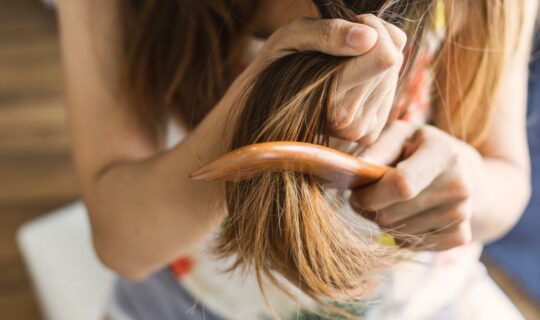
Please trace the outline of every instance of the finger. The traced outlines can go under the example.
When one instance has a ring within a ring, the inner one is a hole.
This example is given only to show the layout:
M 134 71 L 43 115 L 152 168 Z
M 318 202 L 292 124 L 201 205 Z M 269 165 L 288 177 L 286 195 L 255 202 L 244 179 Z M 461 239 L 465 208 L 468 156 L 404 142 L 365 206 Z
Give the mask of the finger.
M 439 140 L 435 139 L 414 138 L 414 136 L 419 137 L 422 131 L 417 130 L 412 139 L 416 145 L 412 154 L 409 158 L 397 164 L 396 168 L 390 170 L 384 175 L 380 181 L 375 184 L 361 189 L 353 191 L 351 198 L 357 208 L 368 205 L 379 210 L 395 203 L 410 200 L 416 197 L 447 169 L 455 160 L 449 152 L 447 145 Z
M 416 243 L 413 242 L 413 238 L 405 237 L 404 247 L 408 247 L 415 250 L 430 251 L 443 251 L 464 245 L 470 242 L 472 238 L 472 233 L 469 222 L 465 221 L 454 225 L 440 232 L 423 236 L 418 236 L 420 240 Z
M 333 108 L 328 112 L 333 112 L 329 115 L 330 127 L 337 136 L 351 141 L 356 140 L 346 136 L 342 136 L 340 131 L 350 126 L 355 119 L 358 112 L 364 108 L 367 99 L 375 85 L 357 87 L 342 94 L 337 98 Z
M 400 182 L 396 182 L 403 178 L 396 174 L 397 170 L 391 169 L 376 183 L 363 188 L 353 190 L 350 199 L 351 206 L 356 209 L 356 210 L 366 208 L 377 211 L 394 203 L 401 199 L 406 200 L 403 195 L 399 194 L 400 191 L 393 186 L 396 184 L 403 184 Z
M 357 87 L 349 91 L 345 94 L 344 98 L 339 101 L 335 111 L 338 115 L 333 122 L 332 127 L 335 135 L 347 140 L 354 141 L 359 140 L 367 129 L 371 118 L 380 104 L 372 102 L 374 93 L 378 86 L 377 81 L 381 81 L 374 78 L 372 84 L 368 86 Z
M 391 169 L 376 183 L 357 190 L 353 190 L 350 200 L 355 208 L 371 207 L 375 210 L 380 210 L 399 202 L 403 202 L 412 199 L 426 187 L 422 188 L 422 184 L 416 181 L 415 174 L 407 171 L 396 169 Z
M 379 108 L 389 108 L 390 106 L 387 98 L 389 93 L 393 91 L 392 88 L 395 88 L 395 84 L 388 83 L 388 77 L 382 77 L 368 96 L 362 109 L 356 114 L 355 119 L 351 125 L 354 128 L 359 128 L 357 141 L 368 133 L 370 128 L 374 122 L 375 115 L 376 115 Z
M 417 128 L 417 127 L 409 123 L 401 121 L 395 121 L 386 128 L 380 135 L 376 142 L 375 142 L 361 152 L 358 156 L 359 157 L 371 163 L 389 165 L 396 162 L 401 154 L 405 142 L 413 135 Z
M 385 26 L 395 46 L 401 51 L 403 51 L 407 43 L 407 35 L 403 30 L 396 26 L 384 20 L 382 20 L 382 22 Z
M 470 203 L 466 201 L 462 201 L 462 202 L 436 207 L 414 216 L 408 219 L 403 220 L 395 224 L 384 227 L 408 235 L 425 235 L 442 232 L 456 224 L 462 223 L 469 218 L 470 207 Z
M 356 23 L 340 19 L 323 19 L 301 18 L 286 26 L 279 29 L 272 35 L 268 41 L 269 45 L 276 50 L 281 51 L 289 51 L 293 50 L 302 51 L 317 51 L 331 55 L 338 56 L 356 56 L 364 54 L 372 49 L 377 41 L 378 36 L 376 31 L 371 27 L 364 24 Z
M 397 87 L 397 81 L 398 75 L 394 73 L 390 74 L 391 81 L 396 84 L 389 87 L 384 95 L 384 99 L 383 101 L 376 110 L 376 112 L 371 119 L 368 129 L 363 137 L 357 142 L 363 146 L 370 146 L 376 141 L 377 141 L 386 125 L 388 124 L 388 120 L 391 109 L 395 99 L 395 95 Z
M 378 37 L 375 46 L 366 54 L 350 60 L 347 64 L 342 77 L 342 90 L 349 90 L 354 87 L 362 84 L 365 80 L 379 73 L 385 72 L 394 67 L 399 71 L 403 58 L 403 52 L 396 46 L 382 20 L 369 14 L 360 16 L 360 21 L 376 30 Z
M 356 141 L 363 146 L 367 146 L 372 144 L 380 134 L 387 122 L 388 116 L 393 103 L 397 87 L 398 71 L 383 73 L 375 76 L 363 85 L 355 87 L 343 94 L 337 100 L 336 107 L 333 109 L 334 115 L 329 114 L 330 126 L 336 136 L 353 141 Z M 369 134 L 369 139 L 362 139 Z
M 385 127 L 388 123 L 388 119 L 394 98 L 392 97 L 388 96 L 383 104 L 383 105 L 389 107 L 382 107 L 378 108 L 377 112 L 374 117 L 374 118 L 370 124 L 370 128 L 367 134 L 357 141 L 359 145 L 368 147 L 374 144 L 380 137 Z
M 459 180 L 449 181 L 440 177 L 428 188 L 419 194 L 418 196 L 411 200 L 396 203 L 380 210 L 376 222 L 383 227 L 392 228 L 403 223 L 405 220 L 412 219 L 416 216 L 421 215 L 428 211 L 438 208 L 458 203 L 462 203 L 469 198 L 469 191 L 465 184 Z
M 437 138 L 434 132 L 429 127 L 423 127 L 416 131 L 406 145 L 404 156 L 406 159 L 397 164 L 396 169 L 397 182 L 393 186 L 402 197 L 411 199 L 415 197 L 430 185 L 456 161 L 456 157 L 454 156 L 450 147 L 441 137 Z

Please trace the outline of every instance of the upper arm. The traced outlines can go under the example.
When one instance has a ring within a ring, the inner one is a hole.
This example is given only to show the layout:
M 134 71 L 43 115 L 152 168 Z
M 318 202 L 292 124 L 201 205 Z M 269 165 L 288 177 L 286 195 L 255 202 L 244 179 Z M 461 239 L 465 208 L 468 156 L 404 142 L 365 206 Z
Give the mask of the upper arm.
M 101 0 L 57 0 L 61 33 L 61 41 L 65 78 L 69 126 L 75 163 L 78 174 L 84 188 L 97 176 L 99 172 L 113 163 L 146 158 L 157 152 L 157 146 L 150 133 L 139 124 L 135 115 L 117 93 L 120 61 L 118 61 L 121 39 L 121 31 L 119 19 L 119 1 Z
M 494 112 L 490 132 L 486 140 L 479 149 L 483 156 L 500 159 L 510 163 L 521 170 L 528 172 L 529 168 L 529 159 L 526 132 L 526 109 L 528 69 L 533 31 L 536 18 L 537 0 L 525 0 L 524 19 L 517 47 L 510 59 L 506 64 L 499 90 L 495 101 Z

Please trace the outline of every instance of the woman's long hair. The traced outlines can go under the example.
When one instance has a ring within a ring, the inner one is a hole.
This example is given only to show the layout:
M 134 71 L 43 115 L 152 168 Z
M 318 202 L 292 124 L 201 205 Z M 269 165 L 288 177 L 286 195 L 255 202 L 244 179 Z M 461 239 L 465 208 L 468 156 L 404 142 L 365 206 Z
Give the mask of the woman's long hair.
M 396 259 L 395 248 L 381 246 L 363 235 L 360 218 L 339 213 L 339 200 L 331 199 L 317 178 L 309 175 L 289 172 L 263 172 L 251 180 L 226 184 L 226 197 L 229 214 L 225 220 L 217 244 L 217 252 L 222 255 L 238 257 L 233 267 L 252 266 L 260 280 L 264 275 L 281 287 L 276 274 L 283 276 L 313 298 L 326 297 L 334 298 L 359 297 L 366 293 L 377 272 Z M 158 137 L 163 132 L 164 118 L 168 113 L 189 124 L 196 125 L 217 102 L 231 81 L 247 34 L 244 22 L 250 19 L 254 5 L 238 5 L 231 0 L 213 1 L 147 0 L 143 9 L 126 11 L 126 89 L 141 120 L 154 130 Z M 444 2 L 447 25 L 445 38 L 431 66 L 436 75 L 432 97 L 435 125 L 474 145 L 481 143 L 489 129 L 489 119 L 494 109 L 493 102 L 510 46 L 511 26 L 515 25 L 520 0 L 453 0 Z M 229 147 L 231 149 L 253 143 L 268 141 L 298 141 L 322 144 L 329 143 L 325 117 L 347 58 L 331 56 L 315 52 L 294 52 L 271 63 L 256 76 L 243 101 Z M 339 18 L 353 21 L 358 13 L 373 13 L 402 26 L 408 34 L 413 49 L 422 48 L 437 0 L 403 0 L 313 1 L 323 18 Z M 407 80 L 407 67 L 402 73 L 402 83 Z M 408 61 L 414 61 L 414 50 Z
M 164 136 L 165 116 L 170 115 L 190 127 L 196 126 L 219 100 L 238 72 L 237 67 L 249 33 L 246 27 L 257 7 L 257 1 L 227 0 L 122 0 L 121 18 L 124 26 L 121 86 L 121 93 L 128 99 L 140 121 L 150 129 L 158 140 Z M 518 36 L 523 0 L 454 0 L 443 1 L 444 17 L 447 23 L 443 43 L 431 65 L 436 79 L 431 99 L 435 125 L 455 136 L 476 146 L 481 144 L 489 130 L 490 117 L 495 107 L 493 103 L 504 65 Z M 373 13 L 382 7 L 383 0 L 355 0 L 346 3 L 359 3 Z M 400 1 L 421 9 L 425 2 Z M 425 13 L 432 16 L 434 12 L 432 5 L 431 10 Z
M 279 288 L 284 288 L 275 275 L 283 276 L 313 298 L 328 297 L 336 299 L 357 298 L 366 293 L 376 278 L 376 273 L 393 262 L 397 256 L 395 248 L 379 245 L 374 237 L 366 236 L 367 226 L 361 217 L 340 211 L 340 199 L 327 195 L 321 181 L 314 176 L 285 171 L 261 172 L 254 178 L 244 181 L 226 183 L 226 199 L 229 214 L 223 224 L 216 251 L 223 256 L 236 256 L 236 261 L 232 269 L 245 265 L 253 267 L 261 284 L 264 276 Z M 229 149 L 234 149 L 250 144 L 271 141 L 296 141 L 328 145 L 327 112 L 334 99 L 334 95 L 343 70 L 350 58 L 332 56 L 316 52 L 293 52 L 271 63 L 256 76 L 240 108 Z M 412 42 L 421 42 L 423 28 L 429 20 L 428 15 L 422 14 L 432 5 L 432 0 L 414 0 L 415 7 L 408 5 L 408 1 L 373 1 L 357 2 L 355 6 L 349 6 L 340 0 L 332 1 L 314 1 L 323 18 L 340 18 L 355 22 L 357 13 L 374 12 L 389 19 L 407 19 L 414 22 L 415 28 L 409 28 Z

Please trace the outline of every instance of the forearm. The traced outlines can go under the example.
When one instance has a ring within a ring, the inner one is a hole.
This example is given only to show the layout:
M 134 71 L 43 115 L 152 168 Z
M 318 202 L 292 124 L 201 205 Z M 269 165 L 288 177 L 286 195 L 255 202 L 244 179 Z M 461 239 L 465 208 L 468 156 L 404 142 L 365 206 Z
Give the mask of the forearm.
M 483 146 L 478 150 L 482 156 L 481 164 L 470 173 L 474 180 L 473 185 L 477 186 L 475 192 L 473 219 L 473 237 L 483 242 L 493 241 L 502 236 L 518 221 L 530 196 L 530 167 L 525 124 L 526 120 L 526 85 L 527 71 L 515 68 L 503 84 L 492 126 L 492 132 Z
M 526 1 L 530 8 L 526 8 L 526 18 L 522 28 L 522 39 L 518 48 L 507 64 L 496 101 L 496 108 L 493 115 L 491 132 L 479 150 L 483 157 L 482 165 L 478 169 L 479 174 L 476 176 L 474 184 L 478 186 L 475 195 L 475 204 L 473 216 L 473 237 L 487 243 L 501 237 L 518 221 L 530 197 L 530 166 L 526 130 L 527 81 L 528 77 L 528 64 L 533 21 L 531 14 L 537 11 L 535 1 Z
M 224 214 L 224 207 L 219 205 L 222 196 L 221 185 L 214 182 L 196 181 L 189 178 L 189 173 L 219 154 L 223 140 L 224 123 L 222 110 L 216 108 L 187 139 L 173 149 L 146 160 L 118 163 L 110 166 L 99 174 L 93 183 L 86 186 L 83 191 L 85 200 L 89 208 L 95 247 L 102 260 L 110 267 L 126 276 L 140 278 L 155 269 L 188 252 L 208 234 Z
M 473 213 L 472 218 L 473 238 L 482 242 L 488 242 L 493 241 L 502 236 L 518 221 L 529 199 L 530 193 L 530 183 L 528 170 L 512 164 L 500 159 L 492 158 L 484 158 L 479 171 L 474 177 L 474 182 L 475 188 L 473 202 Z

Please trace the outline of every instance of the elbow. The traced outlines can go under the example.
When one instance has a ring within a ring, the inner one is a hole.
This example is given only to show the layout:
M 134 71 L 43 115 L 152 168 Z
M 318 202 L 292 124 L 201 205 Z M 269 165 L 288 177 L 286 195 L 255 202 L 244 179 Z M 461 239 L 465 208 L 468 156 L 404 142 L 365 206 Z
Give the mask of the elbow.
M 122 223 L 121 219 L 111 219 L 110 209 L 101 205 L 105 202 L 94 194 L 87 193 L 83 193 L 84 202 L 86 206 L 91 228 L 91 238 L 94 251 L 96 257 L 102 265 L 119 276 L 130 280 L 137 281 L 143 280 L 150 274 L 151 270 L 141 262 L 142 258 L 137 253 L 141 251 L 137 249 L 137 242 L 131 237 L 126 236 L 126 224 Z
M 507 212 L 505 222 L 500 224 L 498 228 L 494 225 L 493 232 L 491 232 L 492 236 L 487 238 L 484 242 L 489 243 L 496 241 L 502 238 L 510 232 L 519 221 L 525 210 L 529 202 L 532 193 L 532 189 L 531 182 L 529 177 L 524 177 L 519 183 L 511 188 L 511 197 L 514 201 L 513 211 Z
M 129 280 L 138 281 L 142 280 L 150 274 L 151 270 L 141 262 L 141 257 L 134 256 L 130 254 L 139 251 L 135 248 L 136 244 L 121 236 L 121 231 L 108 220 L 105 224 L 97 222 L 90 209 L 89 214 L 91 223 L 92 237 L 92 242 L 95 254 L 99 261 L 108 269 L 120 276 Z
M 525 180 L 524 178 L 524 187 L 523 198 L 521 206 L 521 213 L 523 213 L 529 203 L 530 200 L 532 195 L 532 183 L 529 175 Z
M 93 247 L 96 257 L 102 265 L 116 274 L 124 278 L 135 281 L 144 280 L 156 267 L 147 261 L 152 261 L 148 246 L 142 240 L 144 236 L 134 236 L 137 232 L 137 225 L 131 220 L 126 219 L 126 213 L 118 211 L 123 209 L 120 202 L 108 195 L 106 187 L 100 175 L 109 168 L 105 167 L 98 174 L 86 176 L 87 180 L 82 182 L 82 193 L 91 227 L 91 234 Z
M 134 263 L 133 263 L 126 257 L 121 254 L 122 251 L 113 249 L 115 246 L 110 244 L 108 241 L 104 241 L 94 236 L 94 240 L 93 242 L 96 255 L 102 265 L 116 274 L 124 278 L 134 281 L 139 281 L 143 280 L 148 276 L 150 272 Z
M 508 228 L 507 232 L 511 230 L 517 223 L 520 219 L 528 205 L 532 194 L 532 186 L 530 176 L 526 176 L 528 177 L 524 178 L 521 184 L 521 188 L 516 188 L 521 191 L 518 196 L 517 211 L 515 217 Z
M 514 189 L 516 201 L 516 207 L 515 213 L 510 215 L 508 226 L 502 236 L 506 235 L 518 222 L 523 214 L 530 200 L 532 192 L 532 187 L 531 183 L 530 176 L 527 176 L 520 180 L 519 186 Z

